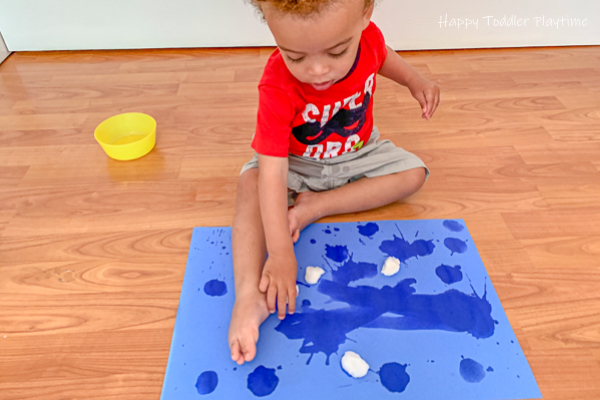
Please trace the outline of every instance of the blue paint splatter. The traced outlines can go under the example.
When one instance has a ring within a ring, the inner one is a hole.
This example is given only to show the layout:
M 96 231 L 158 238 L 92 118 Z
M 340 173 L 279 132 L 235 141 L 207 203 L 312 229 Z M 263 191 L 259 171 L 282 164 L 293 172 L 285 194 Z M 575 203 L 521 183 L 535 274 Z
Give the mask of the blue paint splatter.
M 316 242 L 316 240 L 315 239 L 311 239 L 310 242 L 311 244 L 315 244 Z
M 213 371 L 206 371 L 200 374 L 198 378 L 195 386 L 197 391 L 200 395 L 204 395 L 212 393 L 216 389 L 218 382 L 218 375 Z
M 434 329 L 455 332 L 466 332 L 479 339 L 486 338 L 492 336 L 495 328 L 494 321 L 491 316 L 491 304 L 486 300 L 486 291 L 481 299 L 475 294 L 469 295 L 453 289 L 439 294 L 431 295 L 425 295 L 415 294 L 415 289 L 411 286 L 416 283 L 416 279 L 405 279 L 393 287 L 385 286 L 380 289 L 367 286 L 346 287 L 324 279 L 319 286 L 318 291 L 329 296 L 331 299 L 345 302 L 351 305 L 371 309 L 373 320 L 363 326 L 370 328 L 380 328 L 400 330 L 415 330 Z M 402 316 L 398 317 L 382 316 L 388 312 Z
M 492 367 L 491 366 L 487 368 L 486 371 L 491 372 L 493 372 L 494 371 Z
M 379 248 L 381 251 L 389 255 L 398 258 L 402 263 L 413 257 L 417 258 L 420 256 L 426 256 L 433 253 L 435 246 L 432 239 L 428 241 L 420 239 L 410 243 L 404 239 L 404 237 L 399 238 L 394 235 L 394 240 L 387 240 L 382 242 Z
M 305 307 L 309 307 L 311 304 L 310 300 L 306 299 L 302 301 L 302 306 Z
M 331 234 L 331 230 L 327 229 L 323 230 L 323 232 L 327 234 Z
M 451 255 L 455 253 L 463 253 L 467 250 L 467 246 L 466 243 L 456 238 L 447 238 L 445 239 L 444 240 L 444 245 L 452 252 Z
M 406 373 L 406 369 L 407 365 L 403 365 L 393 362 L 391 363 L 387 363 L 383 365 L 378 373 L 381 379 L 381 383 L 387 390 L 391 392 L 400 393 L 404 391 L 410 381 L 410 376 Z
M 448 284 L 452 284 L 461 281 L 463 277 L 461 270 L 461 266 L 457 265 L 453 267 L 443 264 L 436 268 L 435 273 L 444 283 Z
M 339 232 L 340 230 L 340 229 L 336 227 L 335 229 L 334 227 L 334 231 Z
M 222 296 L 226 294 L 227 292 L 227 287 L 225 282 L 221 281 L 215 279 L 215 280 L 208 281 L 205 285 L 204 288 L 205 293 L 210 296 Z
M 275 330 L 282 333 L 289 339 L 303 339 L 303 344 L 299 350 L 300 354 L 311 354 L 306 364 L 309 364 L 314 354 L 321 352 L 326 355 L 326 365 L 329 365 L 329 359 L 330 355 L 337 352 L 339 348 L 347 339 L 346 334 L 366 324 L 374 319 L 371 309 L 366 308 L 353 307 L 333 310 L 317 310 L 310 308 L 304 308 L 302 313 L 297 313 L 289 315 L 279 323 Z
M 443 222 L 443 226 L 449 230 L 453 232 L 459 232 L 463 230 L 464 228 L 465 227 L 461 224 L 455 221 L 450 220 L 446 220 Z
M 393 287 L 385 286 L 380 289 L 369 286 L 348 287 L 335 281 L 321 280 L 317 288 L 319 292 L 328 296 L 333 300 L 347 303 L 349 307 L 332 310 L 316 310 L 306 307 L 303 312 L 289 315 L 274 329 L 282 333 L 289 339 L 304 339 L 299 352 L 303 354 L 310 354 L 307 364 L 311 361 L 313 355 L 322 351 L 327 357 L 326 364 L 329 365 L 329 356 L 338 351 L 340 345 L 346 342 L 348 333 L 360 327 L 402 330 L 429 330 L 434 329 L 455 332 L 466 332 L 479 339 L 492 336 L 495 328 L 494 321 L 491 317 L 491 305 L 486 298 L 486 291 L 481 299 L 475 294 L 469 295 L 453 289 L 440 294 L 428 295 L 418 295 L 412 286 L 417 281 L 413 279 L 405 279 Z M 382 316 L 387 313 L 396 314 L 400 317 Z
M 363 226 L 358 224 L 358 230 L 360 235 L 364 236 L 369 237 L 373 236 L 375 233 L 379 231 L 379 226 L 374 223 L 370 222 Z
M 483 380 L 486 374 L 481 364 L 471 359 L 467 358 L 460 361 L 460 374 L 465 381 L 471 383 L 475 383 L 479 382 Z
M 378 273 L 378 269 L 376 264 L 361 262 L 354 262 L 351 256 L 350 259 L 336 270 L 332 271 L 332 280 L 337 283 L 347 285 L 351 282 L 359 280 L 359 279 L 375 277 Z
M 348 250 L 346 246 L 332 246 L 326 245 L 326 257 L 336 262 L 342 262 L 347 259 L 349 255 Z
M 259 365 L 253 372 L 249 374 L 247 384 L 248 389 L 257 397 L 262 397 L 272 394 L 279 382 L 279 379 L 276 375 L 276 370 L 264 367 L 265 366 Z

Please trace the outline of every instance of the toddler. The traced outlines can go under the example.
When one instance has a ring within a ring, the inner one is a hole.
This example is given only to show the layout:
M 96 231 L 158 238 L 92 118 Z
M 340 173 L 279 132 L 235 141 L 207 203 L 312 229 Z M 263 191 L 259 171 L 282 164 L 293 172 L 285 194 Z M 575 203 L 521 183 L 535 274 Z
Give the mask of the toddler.
M 322 217 L 371 209 L 403 199 L 419 190 L 429 175 L 427 167 L 417 156 L 397 147 L 390 140 L 379 140 L 379 132 L 373 123 L 372 112 L 377 73 L 407 87 L 421 106 L 424 118 L 429 120 L 437 108 L 440 96 L 438 86 L 422 77 L 385 43 L 382 33 L 371 20 L 375 0 L 249 0 L 260 10 L 278 45 L 268 61 L 259 84 L 259 104 L 256 130 L 251 144 L 257 154 L 241 168 L 232 233 L 233 266 L 236 298 L 229 329 L 229 342 L 232 359 L 240 365 L 255 358 L 260 324 L 277 309 L 279 319 L 295 312 L 297 265 L 293 246 L 303 228 Z

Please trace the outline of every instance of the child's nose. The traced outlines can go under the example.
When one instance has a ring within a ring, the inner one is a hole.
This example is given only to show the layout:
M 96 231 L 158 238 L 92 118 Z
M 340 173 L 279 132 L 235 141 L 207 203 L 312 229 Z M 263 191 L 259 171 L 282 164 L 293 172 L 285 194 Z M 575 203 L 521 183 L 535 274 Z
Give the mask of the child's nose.
M 324 77 L 328 72 L 329 74 L 329 68 L 326 64 L 322 63 L 316 63 L 311 65 L 310 72 L 315 78 L 322 77 Z

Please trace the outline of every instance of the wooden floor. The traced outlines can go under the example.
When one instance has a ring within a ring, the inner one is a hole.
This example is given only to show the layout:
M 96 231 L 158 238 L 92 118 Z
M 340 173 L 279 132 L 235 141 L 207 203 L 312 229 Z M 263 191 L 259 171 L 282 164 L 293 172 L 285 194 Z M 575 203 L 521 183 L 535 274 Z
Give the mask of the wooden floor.
M 192 229 L 196 226 L 231 225 L 237 176 L 243 163 L 251 157 L 250 141 L 256 123 L 257 83 L 271 49 L 215 49 L 29 53 L 14 53 L 0 68 L 0 396 L 3 400 L 130 399 L 159 399 Z M 384 137 L 420 156 L 433 172 L 424 189 L 406 201 L 372 211 L 326 219 L 330 221 L 397 219 L 464 218 L 546 399 L 600 399 L 600 46 L 405 52 L 400 54 L 420 72 L 441 87 L 441 103 L 431 121 L 423 121 L 418 104 L 406 89 L 379 76 L 375 100 L 375 122 Z M 110 115 L 131 111 L 147 112 L 158 120 L 157 146 L 148 156 L 133 162 L 116 162 L 106 157 L 92 136 L 95 126 Z

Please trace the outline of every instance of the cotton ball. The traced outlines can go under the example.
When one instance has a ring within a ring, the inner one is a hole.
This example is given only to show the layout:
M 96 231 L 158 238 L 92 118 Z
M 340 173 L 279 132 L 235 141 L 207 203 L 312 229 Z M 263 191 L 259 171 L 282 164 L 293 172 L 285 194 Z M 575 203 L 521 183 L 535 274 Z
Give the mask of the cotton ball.
M 369 365 L 356 353 L 351 351 L 347 351 L 344 355 L 341 360 L 342 368 L 351 376 L 355 378 L 359 378 L 364 377 L 367 373 L 369 369 Z
M 313 267 L 309 266 L 306 268 L 305 279 L 308 284 L 316 284 L 319 280 L 320 278 L 325 272 L 322 268 L 318 267 Z
M 394 257 L 388 257 L 385 262 L 382 268 L 381 273 L 386 276 L 391 276 L 395 274 L 399 271 L 400 265 L 400 260 Z

